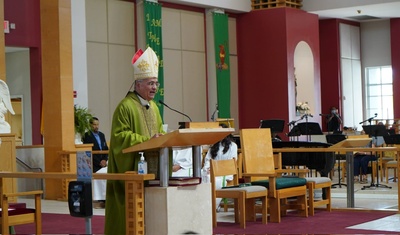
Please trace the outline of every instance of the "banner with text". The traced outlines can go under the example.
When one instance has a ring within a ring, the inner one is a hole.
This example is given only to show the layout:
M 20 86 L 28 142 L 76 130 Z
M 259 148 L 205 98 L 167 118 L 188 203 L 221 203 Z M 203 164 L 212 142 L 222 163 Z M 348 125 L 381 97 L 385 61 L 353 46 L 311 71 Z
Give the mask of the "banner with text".
M 228 23 L 228 15 L 219 13 L 213 13 L 214 31 L 215 56 L 216 66 L 217 91 L 218 117 L 221 118 L 231 118 L 230 107 L 230 73 L 229 64 L 230 66 L 229 57 L 229 46 Z
M 159 61 L 159 66 L 158 79 L 160 86 L 154 100 L 157 104 L 160 110 L 161 118 L 163 115 L 164 107 L 157 101 L 164 100 L 164 80 L 163 65 L 162 29 L 162 21 L 161 4 L 144 1 L 145 32 L 146 34 L 146 48 L 150 47 L 154 50 L 158 57 Z

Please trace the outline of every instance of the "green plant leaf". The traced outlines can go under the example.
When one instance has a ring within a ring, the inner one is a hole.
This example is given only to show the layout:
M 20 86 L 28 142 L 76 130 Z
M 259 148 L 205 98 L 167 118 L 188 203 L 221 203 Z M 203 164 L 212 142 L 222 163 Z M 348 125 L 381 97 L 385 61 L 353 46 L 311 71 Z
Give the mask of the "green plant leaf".
M 90 111 L 86 108 L 75 105 L 74 108 L 74 114 L 75 128 L 75 132 L 81 134 L 81 136 L 84 136 L 85 132 L 91 129 L 90 123 L 90 119 L 94 116 L 89 112 Z

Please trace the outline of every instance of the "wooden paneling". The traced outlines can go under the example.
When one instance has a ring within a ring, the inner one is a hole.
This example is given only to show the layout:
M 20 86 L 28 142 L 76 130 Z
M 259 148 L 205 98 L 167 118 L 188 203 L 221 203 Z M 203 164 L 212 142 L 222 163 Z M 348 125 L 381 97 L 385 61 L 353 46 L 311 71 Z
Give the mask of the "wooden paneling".
M 8 171 L 15 172 L 16 170 L 16 156 L 15 135 L 13 134 L 0 134 L 0 160 L 1 162 L 0 167 L 0 171 Z M 13 193 L 17 191 L 16 179 L 6 179 L 5 182 L 4 188 L 5 192 L 9 193 Z M 12 200 L 16 202 L 16 199 Z

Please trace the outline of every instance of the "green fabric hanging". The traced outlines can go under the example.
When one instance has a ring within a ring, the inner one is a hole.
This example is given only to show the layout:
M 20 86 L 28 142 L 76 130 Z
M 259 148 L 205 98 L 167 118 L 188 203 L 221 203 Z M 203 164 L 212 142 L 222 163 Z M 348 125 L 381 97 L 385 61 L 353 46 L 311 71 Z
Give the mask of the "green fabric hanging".
M 144 19 L 145 23 L 146 43 L 146 48 L 150 46 L 154 50 L 158 57 L 159 61 L 159 65 L 158 80 L 160 84 L 159 90 L 154 99 L 157 104 L 160 111 L 161 116 L 163 119 L 163 115 L 164 107 L 157 101 L 164 100 L 164 80 L 163 63 L 162 30 L 162 21 L 161 4 L 144 1 Z
M 214 31 L 215 56 L 216 66 L 217 92 L 217 99 L 219 112 L 218 113 L 218 118 L 231 118 L 230 105 L 230 72 L 229 49 L 228 20 L 228 15 L 219 13 L 213 13 Z

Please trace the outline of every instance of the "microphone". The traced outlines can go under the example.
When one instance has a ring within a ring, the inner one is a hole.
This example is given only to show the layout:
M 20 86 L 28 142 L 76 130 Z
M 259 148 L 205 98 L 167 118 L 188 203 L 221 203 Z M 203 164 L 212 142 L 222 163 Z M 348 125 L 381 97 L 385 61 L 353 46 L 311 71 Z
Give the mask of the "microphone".
M 211 117 L 211 120 L 214 121 L 216 120 L 214 120 L 215 118 L 215 114 L 220 111 L 218 109 L 218 104 L 216 104 L 216 108 L 213 113 Z
M 189 116 L 185 114 L 170 107 L 161 100 L 159 100 L 159 103 L 163 105 L 171 110 L 176 112 L 186 117 L 190 120 L 191 123 L 192 121 L 192 120 Z

